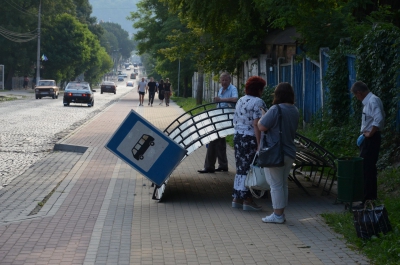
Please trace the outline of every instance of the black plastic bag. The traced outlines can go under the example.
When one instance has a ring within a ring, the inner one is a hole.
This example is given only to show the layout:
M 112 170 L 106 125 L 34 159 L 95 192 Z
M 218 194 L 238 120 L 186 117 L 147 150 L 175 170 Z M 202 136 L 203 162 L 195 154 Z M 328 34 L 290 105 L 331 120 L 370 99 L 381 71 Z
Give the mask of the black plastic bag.
M 371 207 L 370 209 L 366 208 L 363 209 L 353 210 L 353 218 L 354 224 L 358 237 L 364 239 L 370 239 L 373 235 L 377 236 L 381 233 L 385 234 L 390 231 L 392 231 L 392 227 L 388 218 L 388 214 L 386 208 L 382 205 L 374 207 L 372 203 L 370 203 Z

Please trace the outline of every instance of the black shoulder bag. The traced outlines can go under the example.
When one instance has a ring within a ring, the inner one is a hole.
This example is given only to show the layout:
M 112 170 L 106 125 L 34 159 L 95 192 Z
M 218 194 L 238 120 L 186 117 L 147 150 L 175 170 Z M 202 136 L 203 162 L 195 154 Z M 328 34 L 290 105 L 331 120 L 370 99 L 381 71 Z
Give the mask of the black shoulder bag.
M 268 147 L 267 144 L 266 140 L 266 136 L 265 134 L 262 140 L 262 146 L 259 151 L 258 161 L 258 165 L 261 167 L 268 167 L 266 168 L 275 167 L 282 167 L 284 164 L 284 158 L 282 138 L 282 114 L 280 106 L 277 103 L 278 112 L 279 134 L 279 141 L 277 142 L 273 145 Z

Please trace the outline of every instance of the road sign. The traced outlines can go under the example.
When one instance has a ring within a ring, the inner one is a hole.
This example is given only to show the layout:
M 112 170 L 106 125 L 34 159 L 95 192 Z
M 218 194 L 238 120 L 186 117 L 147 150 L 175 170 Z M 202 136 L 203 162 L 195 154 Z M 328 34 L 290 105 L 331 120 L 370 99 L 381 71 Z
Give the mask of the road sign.
M 186 150 L 179 145 L 157 128 L 142 117 L 136 112 L 132 110 L 127 116 L 123 122 L 116 131 L 105 146 L 111 152 L 137 170 L 151 181 L 159 186 L 163 184 L 177 166 L 186 155 Z

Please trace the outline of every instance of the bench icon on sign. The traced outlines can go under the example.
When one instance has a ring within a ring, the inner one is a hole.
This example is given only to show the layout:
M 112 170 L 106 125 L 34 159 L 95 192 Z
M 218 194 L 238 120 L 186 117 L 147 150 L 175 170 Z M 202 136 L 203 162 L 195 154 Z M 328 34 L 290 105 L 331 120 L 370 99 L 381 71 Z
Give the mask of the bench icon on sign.
M 154 146 L 154 139 L 152 136 L 145 134 L 142 135 L 142 136 L 135 145 L 132 149 L 132 153 L 135 159 L 137 160 L 141 160 L 144 158 L 144 154 L 150 146 Z

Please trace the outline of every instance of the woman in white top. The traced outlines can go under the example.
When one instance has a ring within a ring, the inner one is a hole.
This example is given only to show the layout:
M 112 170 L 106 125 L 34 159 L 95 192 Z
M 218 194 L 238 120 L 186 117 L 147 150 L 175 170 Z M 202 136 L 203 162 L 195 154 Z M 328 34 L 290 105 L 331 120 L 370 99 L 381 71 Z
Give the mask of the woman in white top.
M 266 110 L 266 106 L 264 102 L 260 97 L 266 84 L 265 80 L 258 76 L 253 76 L 248 79 L 245 85 L 245 91 L 246 95 L 240 98 L 237 102 L 233 120 L 235 132 L 234 135 L 234 143 L 236 166 L 236 173 L 235 177 L 232 198 L 233 196 L 232 207 L 235 208 L 241 208 L 247 211 L 257 211 L 261 210 L 261 206 L 258 206 L 253 200 L 251 193 L 245 185 L 245 180 L 247 176 L 247 173 L 260 144 L 260 132 L 257 125 L 262 115 L 262 109 Z

